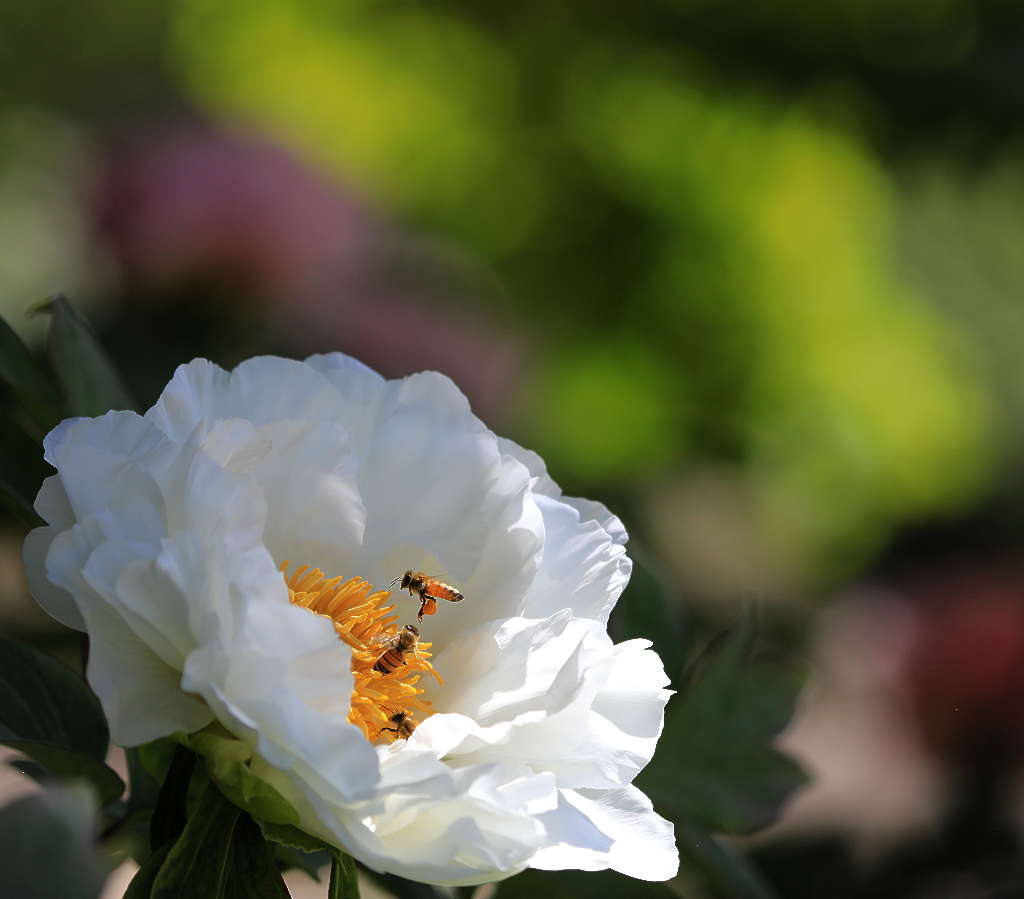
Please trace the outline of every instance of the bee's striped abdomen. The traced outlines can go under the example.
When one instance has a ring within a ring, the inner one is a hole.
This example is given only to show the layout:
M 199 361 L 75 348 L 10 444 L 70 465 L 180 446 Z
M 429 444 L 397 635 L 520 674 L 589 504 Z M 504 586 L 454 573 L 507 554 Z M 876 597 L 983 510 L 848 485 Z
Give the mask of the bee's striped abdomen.
M 372 668 L 384 674 L 389 674 L 405 663 L 402 653 L 394 649 L 387 649 L 378 659 Z

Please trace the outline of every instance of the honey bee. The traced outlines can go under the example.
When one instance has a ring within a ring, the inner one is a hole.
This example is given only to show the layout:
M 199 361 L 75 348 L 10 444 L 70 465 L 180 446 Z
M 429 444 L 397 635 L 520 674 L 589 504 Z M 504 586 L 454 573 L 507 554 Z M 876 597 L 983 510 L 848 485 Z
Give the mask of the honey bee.
M 404 711 L 397 711 L 389 717 L 388 721 L 395 726 L 381 728 L 380 733 L 387 732 L 396 734 L 396 739 L 408 739 L 414 731 L 416 724 L 412 719 L 410 714 Z
M 442 599 L 452 602 L 458 602 L 464 599 L 464 594 L 454 586 L 442 582 L 435 577 L 419 572 L 407 570 L 401 578 L 396 578 L 389 586 L 389 590 L 393 588 L 400 583 L 400 589 L 408 589 L 410 595 L 418 594 L 421 600 L 421 606 L 418 613 L 418 620 L 422 621 L 424 615 L 432 615 L 436 613 L 436 599 Z
M 404 657 L 405 653 L 415 653 L 419 635 L 419 629 L 412 625 L 406 625 L 400 632 L 394 635 L 380 639 L 380 643 L 386 647 L 373 666 L 373 669 L 386 675 L 392 673 L 399 667 L 406 664 Z

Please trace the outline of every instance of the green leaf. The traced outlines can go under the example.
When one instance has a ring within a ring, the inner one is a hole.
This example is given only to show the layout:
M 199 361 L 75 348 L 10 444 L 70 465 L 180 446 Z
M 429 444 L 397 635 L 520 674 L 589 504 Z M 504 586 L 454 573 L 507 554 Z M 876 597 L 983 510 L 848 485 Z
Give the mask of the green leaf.
M 283 825 L 265 821 L 258 822 L 266 838 L 273 842 L 299 850 L 306 853 L 335 852 L 336 848 L 292 825 Z
M 54 369 L 62 386 L 71 412 L 76 416 L 99 416 L 112 409 L 135 409 L 136 404 L 86 320 L 78 314 L 64 296 L 58 294 L 43 308 L 52 316 L 48 337 L 48 348 Z
M 109 741 L 108 727 L 99 702 L 83 680 L 69 668 L 51 657 L 23 644 L 0 637 L 0 738 L 32 740 L 76 751 L 103 761 Z
M 0 809 L 0 844 L 3 848 L 3 863 L 0 867 L 0 896 L 22 899 L 94 899 L 99 895 L 105 876 L 104 866 L 93 848 L 96 801 L 91 789 L 82 784 L 69 784 L 50 788 L 14 802 Z
M 683 865 L 699 873 L 715 895 L 724 899 L 777 899 L 774 890 L 763 880 L 755 867 L 737 850 L 711 835 L 697 823 L 681 815 L 676 817 L 676 838 Z
M 89 781 L 95 788 L 99 796 L 101 805 L 106 805 L 121 796 L 125 788 L 124 782 L 116 772 L 104 763 L 92 757 L 45 743 L 27 740 L 3 739 L 2 743 L 10 748 L 22 753 L 42 766 L 54 777 L 70 779 L 81 777 Z
M 206 899 L 286 899 L 289 895 L 274 862 L 273 851 L 253 819 L 228 800 L 211 782 L 203 792 L 198 808 L 190 817 L 183 832 L 168 854 L 154 880 L 150 894 L 151 899 L 178 899 L 194 896 Z
M 354 860 L 346 853 L 337 851 L 332 854 L 331 871 L 328 892 L 328 899 L 359 899 L 360 895 L 357 872 Z
M 45 462 L 40 444 L 27 436 L 24 432 L 8 423 L 0 429 L 0 489 L 10 500 L 9 504 L 18 510 L 33 527 L 42 524 L 32 507 L 42 481 L 53 471 Z
M 49 431 L 61 418 L 58 398 L 54 388 L 38 366 L 27 348 L 7 322 L 0 316 L 0 380 L 8 385 L 21 405 L 42 433 Z
M 188 739 L 189 745 L 203 757 L 208 772 L 221 790 L 232 802 L 261 821 L 282 825 L 296 825 L 299 821 L 298 812 L 282 795 L 278 790 L 252 773 L 249 766 L 254 754 L 250 748 L 238 739 L 207 730 L 191 735 Z
M 58 661 L 27 646 L 5 638 L 0 638 L 0 743 L 23 753 L 59 777 L 85 777 L 94 784 L 104 805 L 123 793 L 124 785 L 119 776 L 104 763 L 109 737 L 106 721 L 99 702 L 80 677 Z
M 748 620 L 701 666 L 703 670 L 669 705 L 666 724 L 654 759 L 637 782 L 670 816 L 686 816 L 714 832 L 747 833 L 767 825 L 774 819 L 783 800 L 807 779 L 800 768 L 771 744 L 790 719 L 803 676 L 792 671 L 756 658 L 753 652 L 755 637 L 752 623 Z
M 172 758 L 165 778 L 158 794 L 151 821 L 150 842 L 151 851 L 155 852 L 163 847 L 176 841 L 186 826 L 188 791 L 195 767 L 195 754 L 183 746 L 178 746 Z
M 152 854 L 140 868 L 130 883 L 122 899 L 149 899 L 156 879 L 164 863 L 174 844 L 168 843 Z
M 539 871 L 530 869 L 498 884 L 498 899 L 536 899 L 541 896 L 556 897 L 560 899 L 661 899 L 678 899 L 677 895 L 663 883 L 642 881 L 610 871 L 584 872 L 580 871 Z

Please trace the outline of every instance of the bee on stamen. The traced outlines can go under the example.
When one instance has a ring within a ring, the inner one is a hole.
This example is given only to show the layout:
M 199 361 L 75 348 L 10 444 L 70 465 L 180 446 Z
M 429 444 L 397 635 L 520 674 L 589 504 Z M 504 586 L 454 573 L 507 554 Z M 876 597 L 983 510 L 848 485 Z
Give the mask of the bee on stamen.
M 419 595 L 421 604 L 417 617 L 421 622 L 424 615 L 432 615 L 436 613 L 436 599 L 442 599 L 452 602 L 458 602 L 464 599 L 464 594 L 457 588 L 425 573 L 407 570 L 401 578 L 397 578 L 388 586 L 389 590 L 400 584 L 400 589 L 407 589 L 411 595 Z
M 418 654 L 417 648 L 419 633 L 419 629 L 412 625 L 406 625 L 401 631 L 393 635 L 383 635 L 373 642 L 386 647 L 373 666 L 374 670 L 386 675 L 393 673 L 399 667 L 407 664 L 404 655 L 408 653 Z
M 379 733 L 390 732 L 396 735 L 395 739 L 407 739 L 411 736 L 417 725 L 412 719 L 412 717 L 409 713 L 400 710 L 391 715 L 388 720 L 395 727 L 382 727 Z

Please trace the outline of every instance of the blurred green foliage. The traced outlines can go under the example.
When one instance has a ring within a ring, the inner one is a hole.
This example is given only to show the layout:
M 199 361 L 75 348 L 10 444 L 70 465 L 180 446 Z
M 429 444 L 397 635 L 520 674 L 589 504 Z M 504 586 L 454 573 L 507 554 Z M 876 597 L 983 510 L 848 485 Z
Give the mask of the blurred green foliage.
M 946 512 L 977 496 L 992 473 L 993 411 L 972 347 L 945 322 L 900 264 L 895 248 L 899 198 L 891 178 L 854 128 L 819 115 L 816 97 L 784 101 L 758 88 L 724 89 L 712 65 L 645 30 L 654 14 L 622 13 L 632 38 L 610 32 L 609 10 L 584 28 L 568 6 L 518 23 L 447 7 L 354 0 L 332 4 L 264 0 L 252 5 L 185 0 L 174 11 L 171 64 L 194 98 L 216 116 L 265 128 L 417 225 L 469 245 L 498 269 L 543 351 L 520 411 L 520 431 L 575 488 L 593 491 L 672 478 L 682 465 L 705 459 L 737 459 L 762 551 L 787 559 L 799 583 L 831 578 L 860 564 L 899 524 Z M 970 48 L 969 36 L 949 43 L 969 14 L 962 4 L 889 6 L 850 4 L 823 13 L 794 2 L 784 10 L 811 37 L 849 27 L 883 41 L 925 30 L 934 42 L 916 47 L 918 67 L 945 65 Z M 748 11 L 747 28 L 765 19 Z

